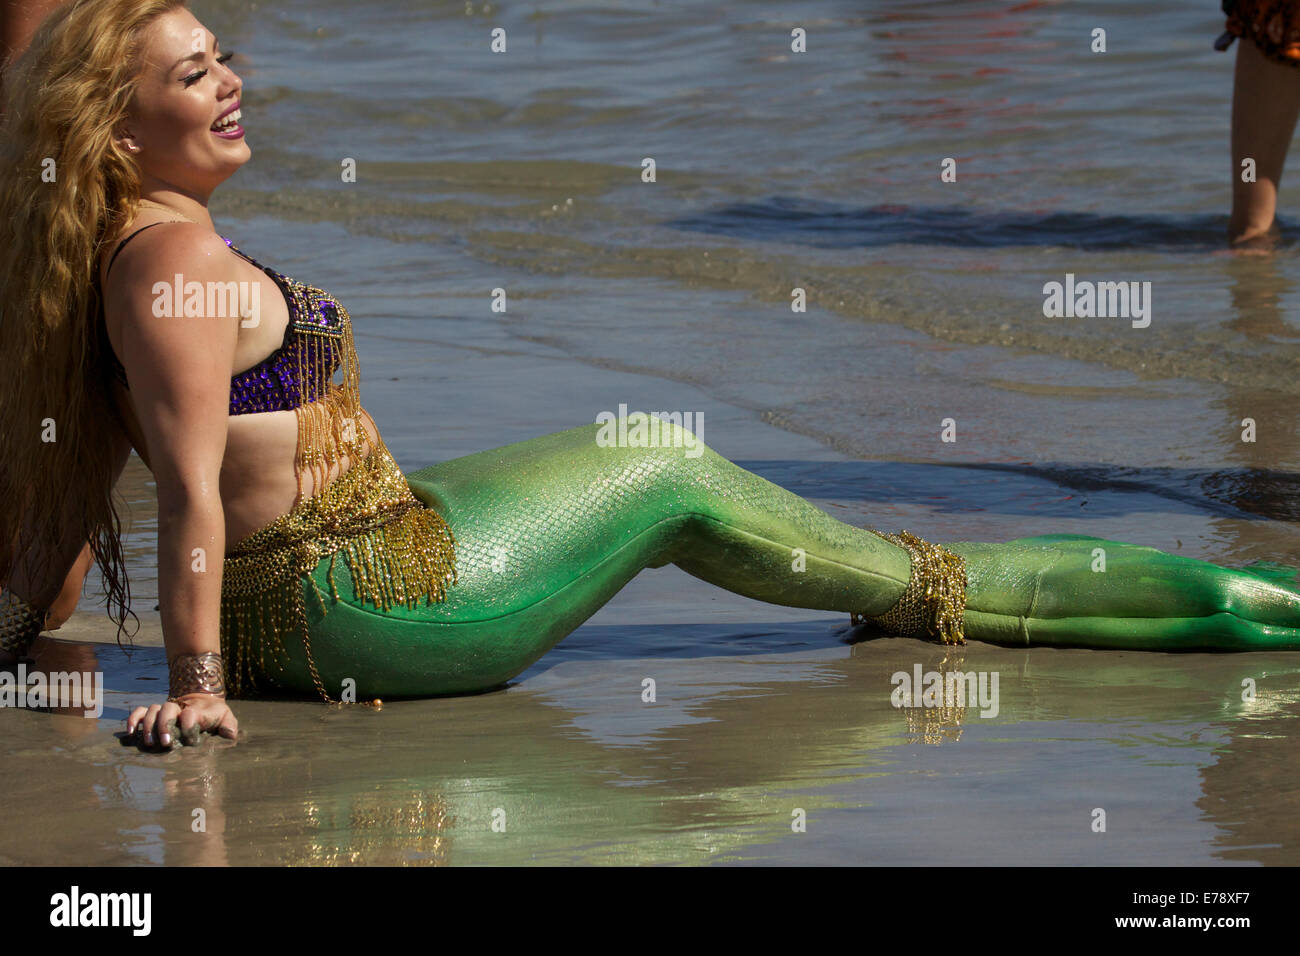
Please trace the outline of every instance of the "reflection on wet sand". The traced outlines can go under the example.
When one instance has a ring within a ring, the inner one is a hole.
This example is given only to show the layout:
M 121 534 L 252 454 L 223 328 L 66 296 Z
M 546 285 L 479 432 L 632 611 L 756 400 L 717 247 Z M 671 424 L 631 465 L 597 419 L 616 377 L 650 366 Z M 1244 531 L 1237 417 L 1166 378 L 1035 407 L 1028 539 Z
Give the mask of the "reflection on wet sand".
M 1217 760 L 1202 771 L 1203 793 L 1196 805 L 1223 829 L 1216 842 L 1219 858 L 1228 861 L 1294 866 L 1300 856 L 1300 791 L 1294 771 L 1300 759 L 1294 720 L 1300 715 L 1300 686 L 1291 674 L 1290 679 L 1271 679 L 1260 684 L 1255 700 L 1243 703 L 1243 716 L 1231 723 L 1231 745 L 1220 749 Z
M 276 854 L 266 862 L 279 865 L 374 865 L 395 866 L 415 864 L 446 865 L 450 851 L 451 833 L 455 820 L 445 799 L 438 795 L 431 796 L 399 786 L 357 795 L 346 806 L 346 817 L 336 817 L 334 807 L 310 802 L 302 807 L 308 830 L 319 835 L 317 839 L 290 851 L 286 857 Z
M 966 696 L 958 692 L 959 686 L 949 679 L 949 675 L 958 675 L 964 671 L 965 661 L 964 653 L 948 650 L 936 671 L 942 681 L 936 703 L 919 702 L 919 696 L 913 690 L 913 696 L 907 705 L 899 708 L 906 721 L 910 742 L 937 745 L 946 740 L 957 741 L 961 739 L 962 725 L 966 717 Z
M 856 855 L 907 839 L 913 861 L 1025 862 L 1027 848 L 989 840 L 992 832 L 1054 832 L 1059 860 L 1175 861 L 1146 842 L 1157 820 L 1184 860 L 1296 861 L 1295 818 L 1295 791 L 1287 788 L 1290 720 L 1300 712 L 1300 662 L 1287 655 L 1172 655 L 1002 648 L 973 643 L 957 652 L 906 639 L 872 639 L 846 647 L 828 624 L 785 626 L 805 647 L 793 652 L 700 658 L 565 660 L 503 693 L 387 704 L 382 712 L 295 702 L 240 701 L 242 740 L 236 745 L 216 740 L 166 754 L 145 754 L 112 741 L 131 705 L 150 689 L 136 679 L 162 669 L 161 649 L 141 649 L 129 671 L 115 646 L 93 648 L 106 675 L 108 705 L 102 722 L 23 711 L 4 712 L 7 806 L 22 811 L 0 815 L 0 845 L 7 863 L 289 864 L 672 863 L 825 860 L 830 837 Z M 918 666 L 928 672 L 995 671 L 1000 677 L 999 711 L 992 720 L 948 693 L 938 707 L 894 706 L 892 675 Z M 1116 802 L 1110 813 L 1115 839 L 1090 838 L 1077 813 Z M 1267 807 L 1268 827 L 1252 827 L 1242 807 Z M 659 686 L 656 704 L 641 701 L 645 675 Z M 1240 699 L 1247 679 L 1259 688 L 1254 701 Z M 901 829 L 895 805 L 901 798 L 909 807 Z M 1180 787 L 1199 779 L 1199 792 L 1183 793 Z M 802 814 L 806 833 L 791 824 Z

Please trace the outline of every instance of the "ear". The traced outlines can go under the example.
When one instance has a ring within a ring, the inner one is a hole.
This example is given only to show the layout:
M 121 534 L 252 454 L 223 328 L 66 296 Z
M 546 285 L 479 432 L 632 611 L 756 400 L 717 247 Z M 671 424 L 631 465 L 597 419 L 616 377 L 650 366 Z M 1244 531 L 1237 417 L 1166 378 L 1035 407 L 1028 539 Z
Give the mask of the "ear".
M 140 146 L 129 130 L 121 130 L 115 136 L 116 143 L 122 148 L 132 153 L 136 153 L 140 151 Z

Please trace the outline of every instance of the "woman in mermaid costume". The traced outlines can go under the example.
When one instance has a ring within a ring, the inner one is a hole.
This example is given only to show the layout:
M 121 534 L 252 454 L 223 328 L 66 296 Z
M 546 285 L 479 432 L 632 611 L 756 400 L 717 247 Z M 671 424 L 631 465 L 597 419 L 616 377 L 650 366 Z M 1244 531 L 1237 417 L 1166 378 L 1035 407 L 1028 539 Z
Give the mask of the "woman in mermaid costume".
M 1 348 L 17 369 L 5 414 L 1 579 L 7 582 L 2 650 L 21 655 L 38 632 L 62 618 L 63 595 L 77 592 L 90 555 L 101 565 L 121 628 L 128 610 L 112 487 L 133 446 L 156 476 L 159 496 L 159 581 L 171 685 L 169 701 L 134 711 L 127 722 L 145 745 L 169 745 L 174 724 L 192 741 L 200 731 L 236 735 L 226 696 L 284 693 L 333 701 L 472 693 L 502 686 L 580 625 L 644 568 L 671 564 L 730 591 L 776 604 L 843 612 L 889 632 L 944 641 L 1156 650 L 1300 649 L 1300 594 L 1292 567 L 1262 563 L 1237 571 L 1147 547 L 1081 535 L 1046 535 L 998 543 L 929 541 L 840 523 L 800 497 L 720 457 L 679 424 L 652 419 L 600 421 L 402 474 L 360 402 L 360 377 L 348 310 L 327 292 L 282 274 L 216 236 L 206 209 L 211 191 L 248 159 L 240 107 L 241 84 L 212 36 L 175 0 L 77 0 L 46 20 L 6 87 Z M 213 311 L 202 289 L 261 281 L 265 316 Z M 159 318 L 155 289 L 160 278 L 174 318 Z M 57 180 L 41 182 L 45 156 L 60 157 Z M 40 441 L 50 421 L 60 429 L 58 441 Z

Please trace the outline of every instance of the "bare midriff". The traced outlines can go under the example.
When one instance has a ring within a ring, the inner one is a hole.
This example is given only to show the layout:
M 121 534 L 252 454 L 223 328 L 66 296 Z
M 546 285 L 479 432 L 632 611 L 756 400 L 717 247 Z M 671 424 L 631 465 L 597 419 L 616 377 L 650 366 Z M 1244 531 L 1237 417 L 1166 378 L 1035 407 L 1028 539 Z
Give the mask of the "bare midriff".
M 226 448 L 220 473 L 220 492 L 226 524 L 226 548 L 227 554 L 243 538 L 287 513 L 303 499 L 318 494 L 353 467 L 352 457 L 345 455 L 328 469 L 322 482 L 309 469 L 302 474 L 302 495 L 298 495 L 298 477 L 294 462 L 297 445 L 297 417 L 293 410 L 249 414 L 229 417 Z M 133 447 L 147 466 L 152 470 L 147 449 L 128 392 L 115 383 L 114 390 L 117 404 Z M 369 414 L 362 408 L 360 417 L 365 439 L 363 458 L 371 454 L 378 440 L 377 427 Z

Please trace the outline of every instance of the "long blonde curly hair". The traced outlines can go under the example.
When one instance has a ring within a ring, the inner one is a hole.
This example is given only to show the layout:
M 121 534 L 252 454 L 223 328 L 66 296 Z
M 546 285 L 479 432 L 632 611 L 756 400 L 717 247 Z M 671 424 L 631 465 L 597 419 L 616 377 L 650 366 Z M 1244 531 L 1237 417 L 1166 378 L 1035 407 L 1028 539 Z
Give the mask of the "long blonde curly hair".
M 19 557 L 31 554 L 34 541 L 46 542 L 44 564 L 28 571 L 43 581 L 67 572 L 48 563 L 58 544 L 78 529 L 100 567 L 120 642 L 127 615 L 134 617 L 121 543 L 121 523 L 113 498 L 113 444 L 124 431 L 114 410 L 96 269 L 103 246 L 131 220 L 140 197 L 141 172 L 130 154 L 113 142 L 135 94 L 145 29 L 159 16 L 185 5 L 183 0 L 73 0 L 51 13 L 36 31 L 26 51 L 5 71 L 0 129 L 0 355 L 9 379 L 0 389 L 0 582 L 7 581 Z

